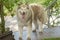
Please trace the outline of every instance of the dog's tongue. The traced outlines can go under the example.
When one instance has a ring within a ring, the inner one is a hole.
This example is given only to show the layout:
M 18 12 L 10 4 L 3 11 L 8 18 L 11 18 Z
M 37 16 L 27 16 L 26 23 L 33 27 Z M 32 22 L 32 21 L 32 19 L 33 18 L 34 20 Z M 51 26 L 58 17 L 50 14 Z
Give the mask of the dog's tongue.
M 22 15 L 23 20 L 25 17 L 25 15 Z

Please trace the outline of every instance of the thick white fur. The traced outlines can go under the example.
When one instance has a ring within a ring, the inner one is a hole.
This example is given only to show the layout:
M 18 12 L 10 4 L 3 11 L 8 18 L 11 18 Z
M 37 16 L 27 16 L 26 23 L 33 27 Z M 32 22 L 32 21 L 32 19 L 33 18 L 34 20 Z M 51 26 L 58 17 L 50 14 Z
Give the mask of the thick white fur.
M 35 31 L 37 26 L 38 28 L 38 25 L 40 25 L 39 29 L 41 33 L 43 30 L 43 26 L 42 28 L 43 24 L 45 24 L 47 21 L 47 14 L 44 9 L 45 8 L 40 5 L 36 4 L 31 4 L 25 5 L 27 4 L 23 4 L 18 6 L 16 11 L 17 13 L 17 17 L 18 21 L 17 19 L 18 23 L 18 26 L 20 34 L 20 38 L 22 38 L 23 31 L 23 27 L 26 26 L 27 26 L 28 32 L 27 38 L 31 38 L 32 26 L 32 21 L 35 25 Z M 23 12 L 27 12 L 25 14 L 25 18 L 23 20 L 22 17 L 21 13 Z M 27 8 L 28 8 L 28 9 L 27 10 Z M 22 11 L 22 9 L 23 9 L 23 10 Z M 20 11 L 20 12 L 19 13 L 19 11 Z

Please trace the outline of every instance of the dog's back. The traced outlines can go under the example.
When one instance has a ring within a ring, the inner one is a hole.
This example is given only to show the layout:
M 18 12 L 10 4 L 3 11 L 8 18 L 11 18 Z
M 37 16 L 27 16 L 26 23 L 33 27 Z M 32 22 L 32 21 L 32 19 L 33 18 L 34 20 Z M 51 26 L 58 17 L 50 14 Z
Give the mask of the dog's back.
M 35 4 L 30 4 L 30 6 L 33 12 L 32 15 L 32 19 L 36 20 L 39 19 L 42 23 L 46 23 L 47 21 L 47 13 L 45 11 L 43 6 L 38 4 L 37 4 L 33 3 Z

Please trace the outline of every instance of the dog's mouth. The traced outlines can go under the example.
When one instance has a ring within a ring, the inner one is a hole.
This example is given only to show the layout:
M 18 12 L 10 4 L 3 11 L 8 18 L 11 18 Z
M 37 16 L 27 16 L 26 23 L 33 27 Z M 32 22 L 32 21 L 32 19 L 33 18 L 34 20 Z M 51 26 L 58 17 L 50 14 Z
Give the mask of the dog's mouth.
M 24 20 L 25 16 L 25 13 L 23 12 L 22 17 Z
M 25 17 L 25 15 L 22 15 L 23 20 Z

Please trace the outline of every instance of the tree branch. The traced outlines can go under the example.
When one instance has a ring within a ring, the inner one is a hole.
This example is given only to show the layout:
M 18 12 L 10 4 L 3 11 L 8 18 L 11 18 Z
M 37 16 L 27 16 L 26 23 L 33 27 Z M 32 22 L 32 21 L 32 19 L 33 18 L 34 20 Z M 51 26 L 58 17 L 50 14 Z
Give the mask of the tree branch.
M 49 4 L 45 10 L 50 9 L 56 4 L 57 0 L 53 0 L 53 2 Z

